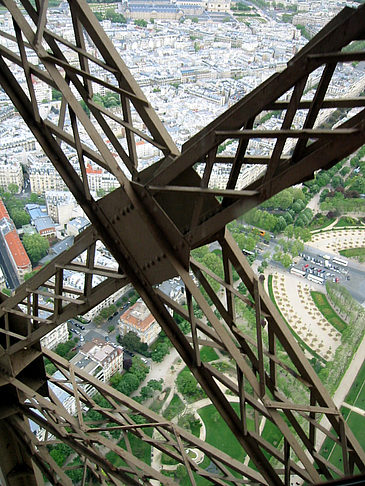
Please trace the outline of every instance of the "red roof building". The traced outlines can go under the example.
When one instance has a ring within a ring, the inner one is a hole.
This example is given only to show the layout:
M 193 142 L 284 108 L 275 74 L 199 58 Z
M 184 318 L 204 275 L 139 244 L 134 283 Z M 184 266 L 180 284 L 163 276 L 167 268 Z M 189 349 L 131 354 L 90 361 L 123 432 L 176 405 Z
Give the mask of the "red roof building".
M 0 198 L 0 221 L 3 218 L 10 219 L 10 217 L 4 204 L 2 200 Z
M 30 272 L 32 269 L 30 260 L 16 231 L 17 230 L 13 230 L 5 235 L 5 239 L 17 267 L 21 271 L 26 272 Z
M 24 274 L 32 270 L 31 262 L 25 250 L 16 230 L 13 222 L 10 217 L 2 200 L 0 198 L 0 236 L 4 252 L 5 253 L 4 258 L 7 258 L 5 265 L 13 269 L 14 278 L 18 278 L 20 282 L 24 280 Z M 17 285 L 18 282 L 14 280 L 11 285 Z M 16 273 L 18 277 L 14 277 Z
M 143 301 L 137 301 L 134 305 L 124 312 L 121 316 L 119 326 L 121 334 L 124 335 L 131 331 L 135 333 L 140 338 L 141 342 L 150 345 L 158 336 L 161 329 L 157 322 Z

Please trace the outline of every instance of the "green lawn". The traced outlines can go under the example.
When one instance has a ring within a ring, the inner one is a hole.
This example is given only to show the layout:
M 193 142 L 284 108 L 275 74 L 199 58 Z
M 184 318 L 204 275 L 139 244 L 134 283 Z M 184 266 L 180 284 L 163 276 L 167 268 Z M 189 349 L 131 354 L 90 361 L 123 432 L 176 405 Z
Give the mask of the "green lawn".
M 364 258 L 365 256 L 365 248 L 352 248 L 350 249 L 340 250 L 340 254 L 345 257 L 352 258 L 350 257 L 357 258 Z
M 170 420 L 184 410 L 185 406 L 177 394 L 174 394 L 174 395 L 170 403 L 163 414 L 163 416 L 169 420 Z
M 128 435 L 133 454 L 146 464 L 151 465 L 151 446 L 146 442 L 140 439 L 131 433 L 129 431 Z M 116 467 L 121 467 L 126 465 L 125 461 L 118 455 L 113 451 L 110 451 L 105 457 Z M 118 442 L 118 446 L 119 446 L 127 451 L 125 441 L 126 440 L 122 439 Z M 151 437 L 153 430 L 151 426 L 147 428 L 143 429 L 145 433 Z
M 202 361 L 205 362 L 215 361 L 215 360 L 219 359 L 219 357 L 213 348 L 207 346 L 203 346 L 200 350 L 200 356 Z
M 365 409 L 365 364 L 364 362 L 345 400 L 346 403 L 359 407 L 361 409 Z M 359 442 L 362 448 L 365 448 L 365 435 L 363 432 L 365 429 L 365 417 L 362 416 L 346 407 L 342 407 L 341 412 L 353 433 Z M 322 447 L 323 455 L 330 460 L 330 462 L 336 466 L 341 470 L 343 470 L 342 459 L 342 453 L 341 448 L 337 445 L 333 446 L 333 442 L 327 438 Z
M 232 432 L 215 409 L 213 405 L 208 405 L 208 406 L 201 408 L 198 412 L 206 426 L 207 431 L 206 442 L 224 451 L 225 453 L 238 460 L 243 461 L 246 455 L 244 451 L 235 437 Z M 254 421 L 248 418 L 248 430 L 254 430 Z M 231 403 L 232 406 L 238 414 L 239 412 L 239 403 Z
M 365 409 L 365 386 L 359 397 L 358 395 L 359 391 L 364 383 L 365 381 L 365 362 L 361 368 L 347 396 L 345 401 L 349 404 L 358 406 L 360 408 Z
M 232 457 L 238 460 L 243 461 L 246 455 L 231 431 L 221 417 L 216 416 L 217 413 L 213 405 L 208 405 L 208 406 L 201 408 L 198 412 L 205 424 L 207 431 L 206 442 L 222 450 Z M 197 485 L 198 486 L 208 486 L 212 484 L 209 480 L 202 478 L 195 474 L 194 475 Z M 187 476 L 179 483 L 183 486 L 192 486 L 189 479 Z M 209 466 L 210 460 L 206 457 L 201 465 L 199 466 L 205 469 Z M 253 420 L 248 419 L 248 426 L 250 430 L 254 430 L 254 425 Z M 239 407 L 238 403 L 231 404 L 238 414 Z M 237 475 L 234 471 L 233 475 Z
M 323 293 L 315 291 L 311 291 L 311 295 L 313 300 L 315 304 L 318 309 L 328 321 L 332 325 L 341 333 L 347 328 L 347 324 L 343 321 L 333 309 L 329 303 L 326 296 Z
M 360 225 L 360 222 L 353 218 L 348 217 L 344 216 L 346 217 L 341 217 L 337 223 L 336 222 L 335 228 L 338 227 L 356 226 Z

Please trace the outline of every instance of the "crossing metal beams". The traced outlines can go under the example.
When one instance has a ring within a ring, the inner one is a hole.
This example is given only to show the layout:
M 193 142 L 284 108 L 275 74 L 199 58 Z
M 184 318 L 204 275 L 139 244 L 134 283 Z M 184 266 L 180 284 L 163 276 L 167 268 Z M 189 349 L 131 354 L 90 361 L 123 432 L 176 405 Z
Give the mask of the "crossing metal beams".
M 15 31 L 2 33 L 3 43 L 0 47 L 0 83 L 92 223 L 68 252 L 60 256 L 23 285 L 0 305 L 1 385 L 6 399 L 2 416 L 8 420 L 33 464 L 38 483 L 44 474 L 52 484 L 68 484 L 68 478 L 52 459 L 46 445 L 55 438 L 70 446 L 79 461 L 74 469 L 83 468 L 83 485 L 93 477 L 102 484 L 148 483 L 153 480 L 169 483 L 159 470 L 135 457 L 129 433 L 183 464 L 190 482 L 195 485 L 195 473 L 205 478 L 208 472 L 185 452 L 191 446 L 211 460 L 217 472 L 208 476 L 213 484 L 289 484 L 293 477 L 311 483 L 364 470 L 365 455 L 297 343 L 224 225 L 285 188 L 311 178 L 316 170 L 330 167 L 365 143 L 364 97 L 354 95 L 351 99 L 325 98 L 338 63 L 364 59 L 364 53 L 343 53 L 344 47 L 365 35 L 365 5 L 355 10 L 346 8 L 297 54 L 282 73 L 275 74 L 186 143 L 181 155 L 84 0 L 69 1 L 74 40 L 63 40 L 47 21 L 47 2 L 18 2 L 2 0 L 12 18 Z M 143 299 L 210 400 L 233 433 L 248 462 L 239 463 L 91 377 L 47 351 L 43 352 L 64 377 L 48 379 L 73 397 L 76 405 L 76 417 L 69 413 L 46 388 L 39 338 L 69 317 L 84 312 L 130 282 Z M 92 197 L 87 176 L 88 164 L 100 167 L 114 176 L 121 187 L 98 201 Z M 194 260 L 191 250 L 211 241 L 217 241 L 222 251 L 222 272 L 217 275 Z M 61 98 L 57 120 L 41 116 L 34 79 L 47 83 Z M 322 109 L 360 107 L 359 111 L 339 127 L 316 127 Z M 157 287 L 161 282 L 178 275 L 185 285 L 187 307 L 176 304 Z M 316 445 L 319 432 L 343 449 L 343 470 L 330 463 Z M 160 152 L 160 160 L 143 171 L 138 171 L 137 136 Z M 230 373 L 202 361 L 199 348 L 202 344 L 221 350 L 227 358 Z M 117 261 L 117 272 L 95 266 L 95 244 L 100 239 Z M 119 95 L 120 111 L 103 108 L 94 102 L 93 93 L 101 86 Z M 266 132 L 258 126 L 260 115 L 275 108 L 282 111 L 282 129 Z M 226 188 L 218 191 L 209 185 L 214 164 L 227 164 L 230 174 Z M 239 175 L 248 163 L 263 167 L 256 180 L 245 187 L 239 187 Z M 84 286 L 79 292 L 68 288 L 63 273 L 67 268 L 84 274 Z M 255 313 L 255 324 L 248 330 L 239 325 L 237 311 L 242 306 L 249 306 Z M 273 146 L 259 157 L 250 155 L 250 144 L 254 139 L 273 138 Z M 24 423 L 24 416 L 39 424 L 48 434 L 46 443 L 37 441 Z M 312 100 L 303 99 L 310 74 L 319 69 L 320 79 Z M 217 156 L 219 144 L 238 140 L 235 157 Z M 190 323 L 190 335 L 184 335 L 167 309 L 171 309 Z M 102 415 L 95 429 L 84 421 L 89 409 Z M 110 427 L 123 433 L 125 448 L 118 445 L 106 431 Z M 294 397 L 285 395 L 284 380 L 292 380 L 298 392 Z M 265 425 L 284 439 L 273 444 L 265 431 Z M 102 406 L 85 392 L 88 386 L 98 391 Z M 50 297 L 52 308 L 41 309 L 39 295 Z M 120 467 L 114 467 L 106 449 L 121 457 Z M 297 110 L 307 110 L 305 122 L 298 127 Z M 100 285 L 93 285 L 93 274 L 106 278 Z M 134 415 L 143 416 L 144 431 L 135 422 Z M 29 53 L 38 55 L 39 65 L 30 63 Z M 202 179 L 195 171 L 196 163 L 204 166 Z M 322 426 L 323 416 L 329 420 L 331 431 Z M 152 427 L 159 432 L 156 438 L 145 431 Z M 247 297 L 241 293 L 239 283 L 248 289 Z M 50 313 L 45 319 L 40 316 L 40 309 Z M 13 75 L 16 68 L 23 75 Z

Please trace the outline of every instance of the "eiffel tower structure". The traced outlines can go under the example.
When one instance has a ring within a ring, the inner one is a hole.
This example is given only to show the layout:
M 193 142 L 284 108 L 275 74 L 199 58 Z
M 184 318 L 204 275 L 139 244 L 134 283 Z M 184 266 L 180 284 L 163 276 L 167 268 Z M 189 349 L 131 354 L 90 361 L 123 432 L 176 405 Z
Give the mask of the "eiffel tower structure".
M 319 169 L 329 169 L 365 143 L 365 98 L 360 95 L 345 99 L 326 96 L 338 64 L 365 60 L 365 52 L 345 49 L 354 41 L 365 39 L 365 6 L 341 10 L 286 66 L 218 117 L 178 149 L 90 9 L 85 0 L 69 0 L 73 34 L 64 38 L 47 22 L 48 0 L 1 0 L 14 31 L 1 32 L 0 61 L 0 84 L 92 224 L 75 239 L 74 245 L 17 288 L 12 297 L 0 296 L 0 451 L 2 485 L 71 485 L 68 470 L 82 470 L 80 484 L 112 485 L 177 484 L 138 452 L 137 444 L 147 444 L 152 455 L 163 453 L 185 469 L 184 484 L 263 485 L 314 484 L 364 473 L 365 453 L 300 347 L 225 225 L 289 186 L 310 180 Z M 246 458 L 241 462 L 99 380 L 40 345 L 40 339 L 66 319 L 85 313 L 128 284 L 135 288 L 233 435 Z M 89 161 L 110 173 L 118 182 L 118 189 L 96 201 L 91 194 L 86 171 Z M 57 123 L 42 115 L 33 82 L 36 78 L 60 93 L 61 101 Z M 194 259 L 191 251 L 212 242 L 220 245 L 223 279 Z M 340 125 L 322 129 L 317 126 L 318 115 L 324 110 L 357 107 L 356 114 Z M 229 375 L 201 359 L 201 344 L 223 352 L 232 365 Z M 187 306 L 176 303 L 158 287 L 162 282 L 177 276 L 184 282 Z M 93 92 L 102 86 L 120 97 L 120 115 L 94 103 Z M 141 140 L 159 150 L 159 161 L 140 171 L 135 140 Z M 236 312 L 240 304 L 254 309 L 256 321 L 253 337 L 238 327 Z M 282 124 L 279 130 L 264 130 L 254 122 L 269 110 L 281 110 Z M 229 168 L 228 182 L 224 190 L 212 189 L 209 184 L 212 171 L 217 163 Z M 118 263 L 118 270 L 106 269 L 95 264 L 96 245 L 102 243 Z M 50 454 L 50 446 L 61 442 L 72 449 L 71 460 L 61 468 Z M 247 152 L 251 139 L 274 139 L 273 147 L 268 155 L 252 156 Z M 250 163 L 263 167 L 257 179 L 245 188 L 237 187 L 240 173 Z M 328 458 L 321 447 L 324 438 L 342 451 L 341 469 Z M 77 413 L 72 416 L 57 398 L 55 386 L 74 397 Z M 64 277 L 66 269 L 83 274 L 82 289 L 69 288 Z M 312 99 L 303 98 L 310 75 L 316 71 L 320 79 Z M 229 140 L 237 140 L 236 153 L 230 157 L 219 155 L 219 146 Z M 298 390 L 295 400 L 282 390 L 283 376 L 295 383 Z M 183 335 L 170 310 L 189 322 L 190 332 Z M 39 440 L 30 429 L 30 421 L 46 431 L 44 440 Z M 57 377 L 45 374 L 44 357 L 58 369 Z M 306 110 L 302 128 L 292 128 L 298 110 Z M 274 442 L 261 430 L 264 422 L 281 440 Z M 249 291 L 245 296 L 237 289 L 235 273 Z M 86 411 L 94 410 L 98 418 L 91 422 L 84 419 Z M 44 308 L 40 296 L 48 298 L 53 308 Z M 190 449 L 205 459 L 202 464 L 191 456 Z M 117 126 L 126 134 L 123 141 L 115 135 Z M 222 298 L 214 290 L 214 282 L 225 292 Z M 202 178 L 196 171 L 196 164 L 204 164 Z M 120 432 L 121 441 L 113 441 L 112 431 Z M 94 388 L 102 401 L 84 390 Z M 118 467 L 111 460 L 110 453 L 119 458 Z M 76 165 L 67 155 L 71 151 L 75 154 Z M 87 116 L 80 99 L 90 112 Z M 289 139 L 291 149 L 284 149 Z

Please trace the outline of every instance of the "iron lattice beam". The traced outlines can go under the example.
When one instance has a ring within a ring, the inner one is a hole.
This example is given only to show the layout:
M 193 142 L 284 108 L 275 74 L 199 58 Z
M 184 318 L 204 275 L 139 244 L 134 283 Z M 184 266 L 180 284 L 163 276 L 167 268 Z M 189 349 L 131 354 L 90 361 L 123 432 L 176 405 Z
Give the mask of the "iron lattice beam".
M 206 478 L 208 473 L 185 454 L 189 444 L 211 460 L 218 472 L 208 477 L 214 484 L 288 484 L 293 476 L 310 483 L 364 470 L 365 455 L 287 327 L 225 227 L 226 223 L 287 187 L 311 178 L 316 170 L 330 167 L 365 143 L 363 98 L 360 93 L 350 99 L 325 99 L 338 62 L 361 60 L 365 53 L 342 53 L 342 48 L 365 35 L 365 6 L 341 11 L 288 65 L 286 70 L 270 78 L 191 139 L 179 152 L 84 0 L 70 0 L 74 40 L 63 40 L 47 22 L 47 2 L 20 2 L 2 0 L 13 20 L 14 31 L 1 33 L 4 42 L 0 47 L 0 83 L 93 225 L 76 240 L 74 246 L 17 289 L 13 297 L 4 300 L 0 307 L 1 383 L 6 398 L 1 411 L 18 435 L 18 445 L 32 461 L 39 484 L 44 474 L 53 485 L 71 482 L 50 456 L 46 446 L 55 438 L 70 446 L 83 465 L 83 485 L 93 476 L 102 484 L 147 483 L 154 479 L 166 483 L 170 482 L 161 473 L 134 457 L 129 434 L 148 442 L 183 465 L 192 484 L 196 474 Z M 67 318 L 87 311 L 127 284 L 133 284 L 237 440 L 252 462 L 247 465 L 235 461 L 124 396 L 72 367 L 50 352 L 39 350 L 39 339 Z M 34 77 L 58 91 L 62 98 L 57 124 L 41 116 L 33 83 Z M 92 197 L 86 171 L 89 161 L 114 175 L 121 187 L 98 201 Z M 222 249 L 223 279 L 192 259 L 191 250 L 210 241 L 217 241 Z M 42 356 L 52 361 L 64 378 L 48 380 L 74 397 L 78 416 L 70 415 L 46 386 Z M 323 130 L 315 126 L 321 110 L 337 108 L 363 108 L 340 127 Z M 204 344 L 224 351 L 235 368 L 229 376 L 201 360 L 199 346 Z M 187 309 L 179 305 L 158 289 L 160 282 L 179 275 L 186 288 Z M 323 434 L 343 449 L 343 471 L 329 462 L 321 453 L 317 435 Z M 160 152 L 160 161 L 143 171 L 138 170 L 136 136 Z M 120 113 L 112 112 L 95 104 L 92 94 L 99 85 L 120 96 Z M 247 335 L 237 326 L 236 307 L 245 304 L 255 309 L 256 325 L 253 334 Z M 256 125 L 262 112 L 276 108 L 283 112 L 282 128 L 276 132 L 263 131 Z M 231 167 L 226 189 L 218 191 L 208 187 L 215 163 Z M 115 258 L 116 271 L 106 271 L 95 264 L 95 248 L 100 240 Z M 292 377 L 301 393 L 295 404 L 282 392 L 277 374 Z M 250 156 L 250 141 L 263 137 L 275 139 L 271 151 L 257 158 Z M 239 176 L 246 165 L 254 163 L 264 169 L 248 187 L 239 187 Z M 67 268 L 84 274 L 83 290 L 68 289 L 63 273 Z M 312 101 L 302 99 L 310 74 L 319 69 L 321 78 Z M 47 430 L 47 441 L 38 443 L 27 427 L 24 416 Z M 285 440 L 274 446 L 262 435 L 262 426 L 267 421 Z M 124 434 L 125 449 L 102 434 L 111 423 Z M 217 157 L 219 144 L 237 138 L 235 157 Z M 191 335 L 184 335 L 166 308 L 172 309 L 190 323 Z M 97 411 L 101 416 L 96 428 L 86 425 L 84 415 L 87 410 Z M 116 469 L 101 451 L 108 449 L 121 457 L 124 464 Z M 134 415 L 142 416 L 144 427 L 158 430 L 158 438 L 151 437 L 135 423 Z M 233 280 L 234 270 L 252 298 L 242 296 Z M 108 404 L 99 405 L 84 390 L 93 387 Z M 300 109 L 308 110 L 304 125 L 297 128 L 295 116 Z M 53 308 L 42 309 L 38 295 L 50 296 Z M 12 74 L 12 65 L 22 69 L 24 80 Z M 29 52 L 37 54 L 39 66 L 29 62 Z M 105 278 L 100 285 L 93 285 L 93 274 Z M 224 298 L 216 294 L 214 281 L 224 290 Z M 239 402 L 238 413 L 229 398 L 233 394 Z M 202 179 L 193 168 L 199 163 L 203 165 Z M 327 417 L 332 430 L 323 427 L 322 416 Z M 122 141 L 114 135 L 117 128 L 125 135 Z M 80 104 L 80 98 L 90 112 L 91 120 Z M 45 319 L 40 316 L 41 309 L 49 312 Z M 253 415 L 254 429 L 247 425 Z

